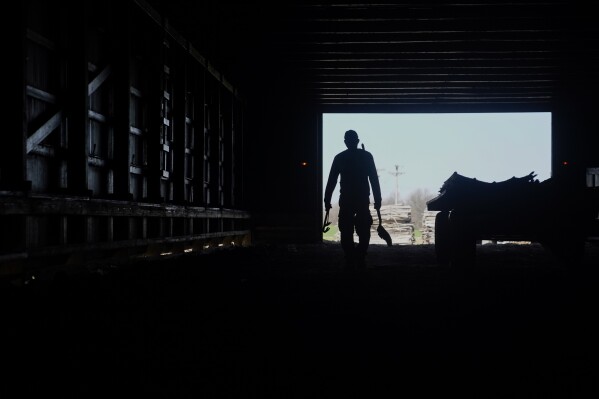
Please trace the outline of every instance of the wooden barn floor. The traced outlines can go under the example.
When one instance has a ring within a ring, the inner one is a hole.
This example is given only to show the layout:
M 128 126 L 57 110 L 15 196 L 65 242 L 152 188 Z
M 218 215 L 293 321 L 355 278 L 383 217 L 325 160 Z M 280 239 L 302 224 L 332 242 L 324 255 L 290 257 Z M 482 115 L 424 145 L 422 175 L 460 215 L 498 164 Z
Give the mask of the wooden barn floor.
M 261 398 L 425 398 L 456 397 L 549 398 L 592 398 L 599 394 L 599 247 L 589 244 L 583 267 L 563 267 L 539 245 L 484 245 L 477 248 L 477 266 L 474 270 L 460 271 L 436 266 L 433 245 L 399 246 L 371 245 L 366 271 L 343 272 L 341 250 L 336 242 L 311 245 L 267 246 L 221 250 L 211 253 L 118 265 L 93 265 L 84 270 L 39 277 L 22 286 L 2 285 L 3 372 L 0 396 L 7 398 L 58 395 L 62 397 Z

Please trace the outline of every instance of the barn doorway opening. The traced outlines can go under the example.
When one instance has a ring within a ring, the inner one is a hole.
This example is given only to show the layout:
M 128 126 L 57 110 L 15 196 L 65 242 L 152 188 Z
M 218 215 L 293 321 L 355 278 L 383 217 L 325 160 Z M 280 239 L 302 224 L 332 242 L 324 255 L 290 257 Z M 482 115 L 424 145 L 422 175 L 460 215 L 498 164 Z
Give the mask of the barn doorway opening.
M 503 113 L 413 113 L 409 114 L 377 113 L 323 113 L 322 127 L 323 193 L 334 156 L 346 148 L 342 140 L 345 130 L 354 130 L 359 134 L 360 144 L 373 154 L 378 172 L 383 200 L 382 210 L 395 226 L 386 226 L 398 234 L 393 241 L 399 244 L 413 244 L 426 243 L 431 214 L 426 210 L 426 201 L 436 196 L 443 183 L 454 173 L 488 182 L 501 181 L 534 173 L 537 180 L 542 181 L 551 177 L 551 112 L 527 112 Z M 332 198 L 332 207 L 329 217 L 331 223 L 329 232 L 323 234 L 323 240 L 339 241 L 337 226 L 339 183 Z M 376 244 L 377 236 L 376 232 L 372 236 L 372 242 Z

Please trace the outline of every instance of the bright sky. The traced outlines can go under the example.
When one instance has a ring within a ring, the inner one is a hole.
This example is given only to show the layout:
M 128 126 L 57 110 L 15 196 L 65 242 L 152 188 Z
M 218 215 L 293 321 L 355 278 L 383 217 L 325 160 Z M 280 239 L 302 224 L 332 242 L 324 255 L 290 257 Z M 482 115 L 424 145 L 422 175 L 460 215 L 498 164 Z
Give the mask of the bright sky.
M 396 178 L 393 174 L 396 170 L 395 164 L 401 174 L 397 178 L 400 201 L 404 200 L 415 190 L 419 188 L 428 190 L 432 195 L 436 195 L 444 181 L 455 171 L 462 175 L 489 182 L 506 180 L 514 176 L 519 177 L 535 172 L 539 181 L 547 180 L 551 175 L 551 113 L 490 113 L 460 114 L 456 113 L 422 114 L 323 114 L 323 190 L 334 156 L 346 148 L 343 141 L 344 131 L 354 129 L 367 150 L 373 154 L 379 175 L 383 199 L 395 196 Z M 332 199 L 333 204 L 338 201 L 338 183 Z

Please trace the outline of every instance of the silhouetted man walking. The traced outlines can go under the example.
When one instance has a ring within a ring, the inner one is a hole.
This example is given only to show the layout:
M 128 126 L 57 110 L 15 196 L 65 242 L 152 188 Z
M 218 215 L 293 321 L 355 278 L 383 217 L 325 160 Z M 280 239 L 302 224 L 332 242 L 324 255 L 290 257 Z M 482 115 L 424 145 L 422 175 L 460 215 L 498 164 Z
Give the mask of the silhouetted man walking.
M 370 240 L 370 231 L 373 220 L 369 209 L 370 201 L 370 188 L 371 186 L 374 202 L 374 208 L 378 210 L 381 206 L 381 191 L 375 163 L 372 154 L 364 149 L 358 149 L 359 138 L 357 133 L 353 130 L 347 130 L 344 136 L 344 142 L 348 149 L 336 155 L 333 161 L 325 190 L 324 203 L 327 212 L 331 207 L 331 197 L 340 175 L 339 206 L 338 225 L 341 237 L 341 245 L 344 251 L 346 259 L 346 267 L 351 268 L 355 265 L 359 267 L 364 267 L 364 262 Z M 360 241 L 355 245 L 353 236 L 354 229 Z

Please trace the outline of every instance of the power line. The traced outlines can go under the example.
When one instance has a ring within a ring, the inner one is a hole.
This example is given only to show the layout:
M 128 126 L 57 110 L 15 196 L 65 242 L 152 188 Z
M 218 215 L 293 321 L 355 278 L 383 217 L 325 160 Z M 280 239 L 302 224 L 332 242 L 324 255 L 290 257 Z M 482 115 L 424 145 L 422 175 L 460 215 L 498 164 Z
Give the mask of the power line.
M 399 176 L 404 174 L 404 172 L 403 171 L 399 171 L 399 165 L 395 165 L 395 172 L 388 172 L 391 174 L 394 176 L 395 176 L 396 183 L 395 196 L 395 205 L 398 205 L 399 191 Z

